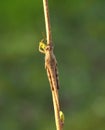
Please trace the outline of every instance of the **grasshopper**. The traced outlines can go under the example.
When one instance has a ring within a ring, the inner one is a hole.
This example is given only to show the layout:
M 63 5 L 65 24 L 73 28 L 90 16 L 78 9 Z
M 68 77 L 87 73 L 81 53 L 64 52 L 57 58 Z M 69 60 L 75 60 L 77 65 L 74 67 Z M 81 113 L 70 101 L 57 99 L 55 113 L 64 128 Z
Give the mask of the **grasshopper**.
M 58 74 L 57 63 L 56 58 L 53 52 L 53 46 L 48 44 L 46 44 L 45 45 L 44 40 L 40 40 L 42 41 L 39 43 L 39 50 L 40 52 L 45 54 L 45 68 L 47 72 L 47 74 L 51 88 L 53 91 L 55 88 L 54 89 L 55 85 L 58 90 L 59 88 L 59 81 Z
M 55 93 L 57 94 L 55 94 L 56 98 L 56 103 L 58 107 L 60 119 L 60 122 L 63 127 L 64 123 L 64 113 L 61 111 L 60 110 L 59 100 L 58 96 L 59 82 L 58 72 L 57 65 L 57 61 L 55 56 L 53 52 L 53 46 L 48 44 L 46 44 L 45 45 L 44 40 L 41 40 L 40 44 L 39 42 L 39 51 L 44 54 L 45 54 L 45 68 L 47 72 L 47 74 L 51 88 L 51 90 Z

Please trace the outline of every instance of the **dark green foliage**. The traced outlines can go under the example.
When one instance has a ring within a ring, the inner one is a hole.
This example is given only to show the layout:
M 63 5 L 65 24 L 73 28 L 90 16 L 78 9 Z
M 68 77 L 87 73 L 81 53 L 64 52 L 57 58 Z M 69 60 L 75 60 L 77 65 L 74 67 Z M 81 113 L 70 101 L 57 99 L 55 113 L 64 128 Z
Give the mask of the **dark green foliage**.
M 54 43 L 55 47 L 55 52 L 58 62 L 60 82 L 61 85 L 60 90 L 60 96 L 62 109 L 65 114 L 65 130 L 105 130 L 105 4 L 104 0 L 89 0 L 85 1 L 81 0 L 69 0 L 63 1 L 49 0 L 50 15 L 51 19 L 53 38 Z M 5 0 L 0 2 L 0 130 L 55 130 L 55 126 L 54 122 L 52 101 L 49 84 L 47 78 L 46 73 L 44 69 L 44 57 L 38 51 L 38 47 L 39 41 L 43 38 L 42 33 L 45 33 L 42 1 L 40 0 L 25 1 L 19 0 L 15 1 L 11 0 Z

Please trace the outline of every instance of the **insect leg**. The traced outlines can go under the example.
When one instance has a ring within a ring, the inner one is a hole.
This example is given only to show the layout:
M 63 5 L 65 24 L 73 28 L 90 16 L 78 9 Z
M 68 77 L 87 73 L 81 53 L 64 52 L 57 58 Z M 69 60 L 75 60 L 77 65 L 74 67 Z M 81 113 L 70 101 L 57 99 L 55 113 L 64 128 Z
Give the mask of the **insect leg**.
M 51 88 L 53 91 L 54 89 L 53 84 L 50 72 L 48 68 L 46 66 L 47 74 Z

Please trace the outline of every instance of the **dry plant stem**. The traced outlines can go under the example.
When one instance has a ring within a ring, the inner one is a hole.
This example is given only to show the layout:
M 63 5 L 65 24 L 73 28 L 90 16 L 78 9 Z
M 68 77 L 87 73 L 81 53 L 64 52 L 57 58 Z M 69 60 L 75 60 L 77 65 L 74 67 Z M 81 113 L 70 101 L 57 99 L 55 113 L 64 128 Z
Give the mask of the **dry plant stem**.
M 45 20 L 46 32 L 47 40 L 47 44 L 53 45 L 52 44 L 52 40 L 51 27 L 49 13 L 48 4 L 48 0 L 43 0 L 43 4 L 44 12 Z
M 56 118 L 59 117 L 59 108 L 57 108 L 57 104 L 54 91 L 52 91 L 52 96 L 54 108 L 55 117 L 56 129 L 57 130 L 62 130 L 63 126 L 62 128 L 60 121 L 60 118 Z
M 55 117 L 56 129 L 57 130 L 62 130 L 62 127 L 60 119 L 60 112 L 59 114 L 60 110 L 59 99 L 57 86 L 54 86 L 54 90 L 52 89 L 51 88 L 52 94 L 54 109 Z M 44 13 L 45 19 L 46 32 L 47 40 L 47 44 L 49 44 L 52 48 L 52 40 L 51 27 L 49 14 L 48 5 L 48 0 L 43 0 Z M 51 87 L 51 84 L 50 85 Z

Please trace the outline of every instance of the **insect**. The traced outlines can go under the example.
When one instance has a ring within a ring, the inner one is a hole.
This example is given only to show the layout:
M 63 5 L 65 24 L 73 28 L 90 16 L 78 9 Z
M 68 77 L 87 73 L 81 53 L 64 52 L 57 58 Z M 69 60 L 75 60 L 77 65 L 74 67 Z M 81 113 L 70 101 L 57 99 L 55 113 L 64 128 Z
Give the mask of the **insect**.
M 55 94 L 56 92 L 55 96 L 56 100 L 55 98 L 56 102 L 57 106 L 58 106 L 59 114 L 60 121 L 62 126 L 64 125 L 64 113 L 61 111 L 60 110 L 59 100 L 58 96 L 59 82 L 58 74 L 57 63 L 56 58 L 53 52 L 53 46 L 48 44 L 45 44 L 44 42 L 44 38 L 39 44 L 39 50 L 40 52 L 45 54 L 45 68 L 47 72 L 47 74 L 51 88 L 52 92 L 53 90 Z
M 53 52 L 53 46 L 52 46 L 48 44 L 43 43 L 46 41 L 44 39 L 40 41 L 42 42 L 39 43 L 39 50 L 40 52 L 45 54 L 45 69 L 47 70 L 47 74 L 51 88 L 53 91 L 55 86 L 56 86 L 58 90 L 59 88 L 59 80 L 58 76 L 57 63 L 55 56 Z

